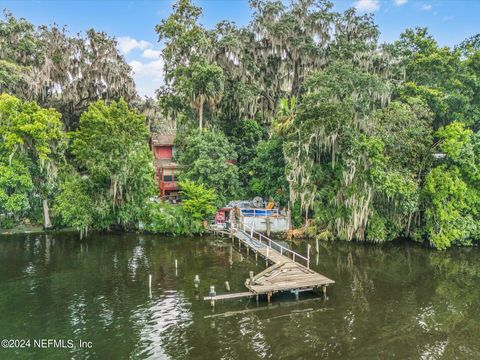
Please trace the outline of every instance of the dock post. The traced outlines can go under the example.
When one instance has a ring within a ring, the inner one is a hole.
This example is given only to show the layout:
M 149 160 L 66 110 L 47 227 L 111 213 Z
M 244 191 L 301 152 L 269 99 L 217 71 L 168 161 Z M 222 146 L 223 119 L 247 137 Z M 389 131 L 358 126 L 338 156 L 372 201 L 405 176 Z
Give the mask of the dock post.
M 249 272 L 250 280 L 250 284 L 253 284 L 253 271 L 251 271 Z
M 149 295 L 151 299 L 152 296 L 152 276 L 153 275 L 149 274 Z
M 176 258 L 175 261 L 175 275 L 178 276 L 178 262 Z
M 319 241 L 317 237 L 316 242 L 316 252 L 319 253 Z
M 272 292 L 268 292 L 267 295 L 267 299 L 269 305 L 271 301 Z
M 198 289 L 200 281 L 199 275 L 195 275 L 194 281 L 194 285 L 196 289 Z
M 210 294 L 209 294 L 211 298 L 211 306 L 213 307 L 215 305 L 215 301 L 214 297 L 216 296 L 215 288 L 214 286 L 210 286 Z
M 255 259 L 256 263 L 258 260 L 258 253 L 259 252 L 255 251 Z
M 327 293 L 327 286 L 325 285 L 323 285 L 322 288 L 323 295 L 326 297 Z
M 231 267 L 233 264 L 233 248 L 231 245 L 229 248 L 229 263 Z
M 294 292 L 296 300 L 298 301 L 299 299 L 299 291 L 297 288 Z
M 266 267 L 268 267 L 268 263 L 269 251 L 269 247 L 267 247 L 266 256 L 266 260 L 265 258 L 266 262 Z
M 270 237 L 270 233 L 271 227 L 270 219 L 267 215 L 266 222 L 266 228 L 267 236 Z
M 228 281 L 225 282 L 226 289 L 229 293 L 230 291 L 230 286 Z
M 288 230 L 291 230 L 292 228 L 291 214 L 290 205 L 290 201 L 288 201 L 287 219 L 288 223 Z
M 250 248 L 247 244 L 247 257 L 249 254 L 249 248 Z

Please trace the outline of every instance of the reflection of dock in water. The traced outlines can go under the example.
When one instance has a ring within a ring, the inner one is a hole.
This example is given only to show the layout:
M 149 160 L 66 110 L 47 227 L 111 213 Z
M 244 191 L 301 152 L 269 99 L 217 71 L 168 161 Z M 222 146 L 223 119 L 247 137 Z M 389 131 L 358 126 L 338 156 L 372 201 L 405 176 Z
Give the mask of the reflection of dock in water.
M 210 300 L 213 305 L 216 300 L 225 300 L 253 296 L 266 295 L 269 302 L 273 294 L 278 292 L 289 291 L 298 295 L 299 292 L 321 289 L 326 293 L 326 287 L 334 282 L 334 281 L 310 269 L 310 246 L 309 244 L 306 257 L 278 243 L 266 236 L 257 232 L 244 223 L 241 228 L 235 226 L 228 232 L 222 229 L 211 228 L 213 232 L 229 235 L 233 241 L 237 238 L 240 249 L 242 245 L 246 247 L 248 255 L 252 250 L 257 260 L 259 256 L 265 259 L 267 268 L 255 276 L 250 271 L 250 277 L 246 280 L 245 285 L 249 291 L 238 293 L 230 293 L 219 295 L 215 293 L 214 288 L 211 289 L 210 295 L 205 297 L 204 300 Z
M 241 310 L 229 311 L 221 313 L 205 315 L 204 318 L 225 318 L 239 315 L 243 315 L 251 313 L 255 313 L 265 311 L 270 311 L 273 309 L 283 309 L 287 310 L 285 314 L 279 315 L 268 319 L 273 319 L 296 314 L 301 314 L 321 312 L 333 311 L 334 309 L 330 307 L 324 307 L 318 308 L 318 302 L 321 301 L 318 297 L 316 298 L 307 299 L 291 302 L 293 301 L 287 301 L 277 302 L 274 304 L 270 304 L 267 306 L 257 306 L 250 308 L 246 308 Z M 290 308 L 294 306 L 297 307 L 301 305 L 308 305 L 310 304 L 315 305 L 314 307 L 310 307 L 303 309 L 296 309 L 290 310 Z

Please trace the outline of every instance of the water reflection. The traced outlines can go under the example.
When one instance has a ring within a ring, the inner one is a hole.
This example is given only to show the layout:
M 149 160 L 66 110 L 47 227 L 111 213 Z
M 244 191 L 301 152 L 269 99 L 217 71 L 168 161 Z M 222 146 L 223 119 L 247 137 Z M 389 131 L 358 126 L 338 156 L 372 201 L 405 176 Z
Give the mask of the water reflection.
M 185 239 L 170 239 L 157 236 L 117 235 L 95 235 L 81 242 L 76 234 L 56 234 L 45 236 L 16 236 L 0 239 L 0 338 L 69 338 L 93 341 L 94 349 L 49 349 L 40 354 L 33 349 L 18 353 L 0 350 L 0 359 L 44 358 L 185 359 L 296 359 L 329 358 L 333 359 L 416 358 L 476 358 L 480 350 L 478 335 L 480 291 L 479 287 L 480 267 L 478 249 L 456 249 L 446 252 L 435 252 L 405 244 L 378 246 L 367 246 L 341 242 L 321 244 L 312 268 L 336 280 L 336 284 L 329 289 L 329 299 L 303 293 L 297 302 L 292 294 L 275 295 L 273 304 L 269 307 L 265 301 L 245 300 L 217 303 L 214 310 L 203 299 L 212 284 L 220 294 L 228 281 L 233 292 L 244 291 L 244 282 L 250 270 L 257 272 L 263 269 L 263 261 L 256 265 L 254 255 L 241 252 L 227 239 L 213 241 L 207 238 Z M 305 253 L 306 244 L 301 242 L 294 247 Z M 152 276 L 151 298 L 149 294 L 148 274 Z M 197 289 L 194 283 L 195 275 L 200 277 Z

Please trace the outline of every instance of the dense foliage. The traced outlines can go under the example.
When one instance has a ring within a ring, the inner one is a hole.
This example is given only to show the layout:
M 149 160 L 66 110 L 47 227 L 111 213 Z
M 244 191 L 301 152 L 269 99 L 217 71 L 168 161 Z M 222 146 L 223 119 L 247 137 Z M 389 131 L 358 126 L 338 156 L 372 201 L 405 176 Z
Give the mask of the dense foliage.
M 221 200 L 231 199 L 236 194 L 270 197 L 301 212 L 312 233 L 319 237 L 379 242 L 405 237 L 420 241 L 427 240 L 433 246 L 442 249 L 454 243 L 469 245 L 477 237 L 477 213 L 475 140 L 479 116 L 479 56 L 478 35 L 466 40 L 453 49 L 439 46 L 425 28 L 407 29 L 395 43 L 382 45 L 378 43 L 379 32 L 371 15 L 358 15 L 353 8 L 337 14 L 329 1 L 295 1 L 290 5 L 277 1 L 252 1 L 253 16 L 250 25 L 241 28 L 224 21 L 209 31 L 198 22 L 203 11 L 188 0 L 179 0 L 174 5 L 172 14 L 156 27 L 159 38 L 167 44 L 164 51 L 166 84 L 158 93 L 165 115 L 179 119 L 179 134 L 189 134 L 198 119 L 212 131 L 185 136 L 178 150 L 178 158 L 185 168 L 184 177 L 217 189 Z M 201 84 L 209 89 L 211 102 L 200 116 L 196 99 L 207 90 L 185 91 L 196 86 L 196 72 L 206 72 L 215 67 L 218 81 L 215 85 L 205 81 Z M 466 132 L 454 147 L 464 149 L 460 152 L 450 153 L 453 133 L 458 126 Z M 227 178 L 236 178 L 233 170 L 238 171 L 240 188 L 238 192 L 226 191 Z M 218 141 L 224 132 L 236 151 L 218 161 L 229 145 Z M 236 165 L 227 176 L 224 160 L 235 154 Z
M 202 9 L 188 0 L 176 0 L 171 13 L 154 28 L 162 42 L 165 82 L 158 92 L 158 101 L 138 102 L 128 65 L 117 51 L 114 39 L 90 29 L 85 36 L 70 37 L 63 28 L 37 27 L 8 13 L 0 24 L 0 90 L 18 96 L 1 95 L 0 136 L 0 212 L 5 222 L 42 212 L 47 226 L 49 202 L 54 204 L 55 223 L 86 229 L 136 228 L 142 223 L 147 231 L 187 234 L 202 232 L 202 221 L 214 214 L 215 207 L 235 199 L 263 195 L 295 210 L 299 222 L 309 226 L 308 233 L 318 238 L 381 242 L 403 237 L 427 243 L 439 249 L 470 244 L 479 238 L 480 184 L 480 42 L 478 33 L 452 48 L 440 46 L 425 28 L 406 29 L 392 44 L 379 44 L 379 31 L 371 14 L 360 15 L 353 8 L 338 14 L 328 0 L 285 1 L 251 0 L 252 21 L 242 28 L 224 20 L 211 29 L 201 26 Z M 148 200 L 154 195 L 151 155 L 147 147 L 148 131 L 162 132 L 176 130 L 176 159 L 180 164 L 184 204 L 170 205 Z M 67 148 L 67 135 L 62 129 L 74 130 Z
M 60 118 L 60 114 L 53 109 L 43 109 L 33 102 L 25 102 L 4 93 L 0 98 L 0 213 L 9 218 L 32 217 L 38 221 L 38 213 L 44 212 L 43 223 L 46 228 L 51 227 L 48 203 L 58 188 L 58 176 L 59 168 L 64 164 L 64 154 L 66 146 L 66 138 Z
M 73 139 L 71 150 L 82 177 L 66 182 L 58 199 L 57 209 L 64 222 L 68 224 L 73 222 L 77 225 L 83 222 L 81 228 L 86 229 L 90 227 L 101 229 L 108 229 L 118 226 L 128 229 L 133 229 L 141 218 L 143 206 L 154 193 L 153 186 L 153 170 L 150 152 L 148 148 L 148 132 L 143 117 L 133 110 L 129 109 L 127 103 L 122 99 L 107 106 L 102 100 L 91 104 L 88 110 L 82 114 L 78 130 L 72 134 Z M 79 211 L 82 220 L 77 220 L 70 210 L 71 205 L 71 195 L 81 198 L 73 200 L 84 210 L 84 206 L 90 205 L 90 216 L 84 216 L 85 211 Z M 84 204 L 84 198 L 90 198 Z
M 40 106 L 53 107 L 62 113 L 62 119 L 68 129 L 76 128 L 81 113 L 86 110 L 91 102 L 99 99 L 108 100 L 117 100 L 122 96 L 128 101 L 134 100 L 137 96 L 130 68 L 117 49 L 115 40 L 104 33 L 89 29 L 84 36 L 79 35 L 70 37 L 65 29 L 57 26 L 41 26 L 37 28 L 25 19 L 18 19 L 5 10 L 4 20 L 0 20 L 0 92 L 8 92 L 30 101 L 36 101 Z
M 227 138 L 223 133 L 206 130 L 194 131 L 183 139 L 179 145 L 179 153 L 178 160 L 182 168 L 180 175 L 180 180 L 190 180 L 211 189 L 215 190 L 220 200 L 220 204 L 228 199 L 235 198 L 239 193 L 239 185 L 238 170 L 236 165 L 231 163 L 236 157 L 232 144 L 228 142 Z

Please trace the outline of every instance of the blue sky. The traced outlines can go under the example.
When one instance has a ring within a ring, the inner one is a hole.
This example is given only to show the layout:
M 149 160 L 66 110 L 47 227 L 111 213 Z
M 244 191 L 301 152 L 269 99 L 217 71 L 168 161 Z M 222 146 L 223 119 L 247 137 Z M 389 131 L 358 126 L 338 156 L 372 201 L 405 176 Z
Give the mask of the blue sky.
M 25 17 L 36 25 L 57 23 L 66 26 L 72 34 L 92 27 L 104 31 L 118 39 L 121 50 L 134 71 L 138 90 L 141 95 L 154 96 L 154 91 L 162 82 L 162 62 L 159 56 L 160 49 L 154 27 L 163 18 L 167 17 L 171 10 L 172 0 L 139 0 L 135 1 L 121 0 L 76 0 L 50 1 L 30 0 L 0 0 L 0 9 L 10 9 L 16 17 Z M 395 40 L 405 28 L 418 26 L 427 27 L 441 45 L 452 46 L 479 32 L 480 1 L 472 0 L 335 0 L 335 10 L 342 11 L 354 5 L 360 12 L 373 12 L 382 34 L 381 41 L 390 42 Z M 225 19 L 235 22 L 239 25 L 247 25 L 251 12 L 248 5 L 248 0 L 193 0 L 205 10 L 201 23 L 209 29 L 218 22 Z

